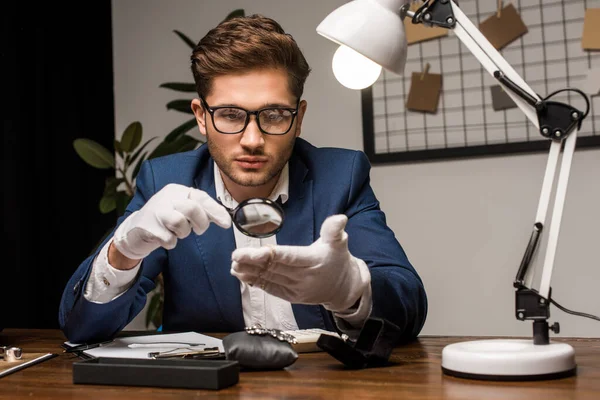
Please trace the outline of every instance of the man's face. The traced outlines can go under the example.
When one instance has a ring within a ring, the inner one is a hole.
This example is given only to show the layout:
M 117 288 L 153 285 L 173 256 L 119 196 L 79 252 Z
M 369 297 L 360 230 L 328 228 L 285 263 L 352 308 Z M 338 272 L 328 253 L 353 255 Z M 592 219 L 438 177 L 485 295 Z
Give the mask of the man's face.
M 256 188 L 256 192 L 265 197 L 264 188 L 273 188 L 281 171 L 290 157 L 296 137 L 300 135 L 303 116 L 306 109 L 306 102 L 302 101 L 291 128 L 285 135 L 269 135 L 261 132 L 253 115 L 244 131 L 236 134 L 223 134 L 216 130 L 210 113 L 205 110 L 199 99 L 194 99 L 192 105 L 201 133 L 206 136 L 210 153 L 222 173 L 226 187 L 230 190 L 241 187 L 247 192 L 247 188 Z M 239 107 L 251 111 L 273 106 L 296 109 L 297 100 L 289 89 L 287 72 L 276 69 L 264 69 L 238 74 L 220 76 L 213 80 L 211 92 L 205 99 L 210 108 L 222 106 Z

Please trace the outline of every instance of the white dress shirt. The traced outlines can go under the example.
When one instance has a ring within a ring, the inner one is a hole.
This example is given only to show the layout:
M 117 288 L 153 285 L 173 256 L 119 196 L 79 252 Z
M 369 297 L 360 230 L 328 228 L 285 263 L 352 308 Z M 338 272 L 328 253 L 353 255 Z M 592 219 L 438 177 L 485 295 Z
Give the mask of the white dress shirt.
M 244 320 L 246 327 L 258 324 L 264 327 L 286 330 L 297 330 L 298 326 L 294 316 L 291 304 L 287 301 L 269 294 L 258 287 L 252 287 L 240 281 L 240 287 Z M 121 295 L 131 287 L 138 273 L 141 261 L 133 268 L 129 270 L 118 270 L 109 264 L 107 254 L 112 238 L 103 247 L 93 263 L 91 274 L 85 289 L 84 296 L 86 300 L 97 303 L 107 303 Z M 349 333 L 362 325 L 370 313 L 372 302 L 371 292 L 369 289 L 362 297 L 359 307 L 344 313 L 334 313 L 336 323 L 341 330 Z M 234 233 L 236 248 L 251 247 L 258 247 L 277 244 L 276 235 L 265 238 L 255 238 L 245 235 L 238 230 L 236 226 L 232 225 Z M 217 199 L 226 207 L 233 209 L 239 204 L 226 190 L 219 168 L 214 163 L 214 175 L 216 194 Z M 280 198 L 282 203 L 287 202 L 289 195 L 289 166 L 286 164 L 269 198 L 274 201 Z M 337 319 L 342 317 L 344 321 Z

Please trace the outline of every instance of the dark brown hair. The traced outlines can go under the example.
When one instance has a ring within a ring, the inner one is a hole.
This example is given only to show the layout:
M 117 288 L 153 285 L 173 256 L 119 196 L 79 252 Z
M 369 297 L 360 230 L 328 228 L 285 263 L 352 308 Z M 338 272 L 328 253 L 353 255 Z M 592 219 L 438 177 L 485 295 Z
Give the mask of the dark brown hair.
M 197 91 L 200 96 L 206 96 L 210 93 L 212 80 L 215 77 L 232 73 L 242 73 L 255 69 L 274 68 L 285 69 L 289 77 L 289 86 L 292 93 L 299 99 L 302 95 L 305 81 L 310 72 L 310 68 L 297 44 L 291 35 L 287 34 L 277 22 L 261 15 L 252 15 L 244 17 L 237 17 L 224 21 L 210 31 L 200 41 L 193 51 L 191 58 L 192 63 L 191 67 Z

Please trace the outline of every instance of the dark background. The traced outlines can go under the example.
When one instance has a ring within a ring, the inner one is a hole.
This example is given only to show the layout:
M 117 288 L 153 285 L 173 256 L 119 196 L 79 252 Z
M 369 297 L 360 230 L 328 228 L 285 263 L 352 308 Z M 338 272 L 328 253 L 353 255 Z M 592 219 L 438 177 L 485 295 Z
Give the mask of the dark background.
M 112 150 L 114 135 L 114 109 L 112 59 L 111 2 L 105 0 L 91 2 L 37 3 L 5 4 L 1 6 L 3 41 L 1 52 L 2 59 L 3 169 L 3 248 L 0 271 L 0 328 L 57 328 L 59 302 L 64 288 L 71 274 L 96 245 L 105 232 L 116 222 L 116 213 L 101 214 L 98 208 L 105 178 L 115 173 L 112 169 L 98 170 L 84 163 L 75 152 L 72 145 L 73 140 L 80 137 L 93 139 Z

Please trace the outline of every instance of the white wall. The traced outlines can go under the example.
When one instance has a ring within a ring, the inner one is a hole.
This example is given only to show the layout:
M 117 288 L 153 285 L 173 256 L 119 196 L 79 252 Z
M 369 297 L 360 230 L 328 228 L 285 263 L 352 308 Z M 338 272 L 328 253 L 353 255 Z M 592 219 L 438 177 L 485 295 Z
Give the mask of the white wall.
M 514 292 L 512 284 L 533 224 L 547 155 L 537 154 L 376 166 L 372 169 L 372 185 L 381 202 L 389 223 L 424 281 L 429 297 L 429 315 L 422 334 L 451 335 L 530 335 L 531 325 L 514 319 Z M 328 13 L 346 1 L 340 0 L 305 1 L 277 0 L 174 1 L 146 0 L 113 0 L 113 25 L 116 121 L 117 135 L 133 120 L 143 122 L 145 137 L 163 136 L 189 116 L 165 109 L 168 100 L 185 97 L 157 86 L 166 81 L 193 82 L 189 66 L 190 50 L 171 30 L 180 30 L 196 41 L 233 9 L 244 8 L 247 14 L 260 13 L 276 19 L 298 42 L 313 70 L 305 87 L 305 96 L 309 105 L 302 136 L 317 146 L 335 146 L 362 150 L 360 93 L 343 88 L 332 75 L 330 64 L 336 46 L 318 35 L 314 29 Z M 600 315 L 600 262 L 598 226 L 600 222 L 600 150 L 582 150 L 575 153 L 553 278 L 554 299 L 568 308 Z M 553 319 L 561 322 L 562 336 L 600 337 L 600 322 L 569 316 L 553 307 Z

